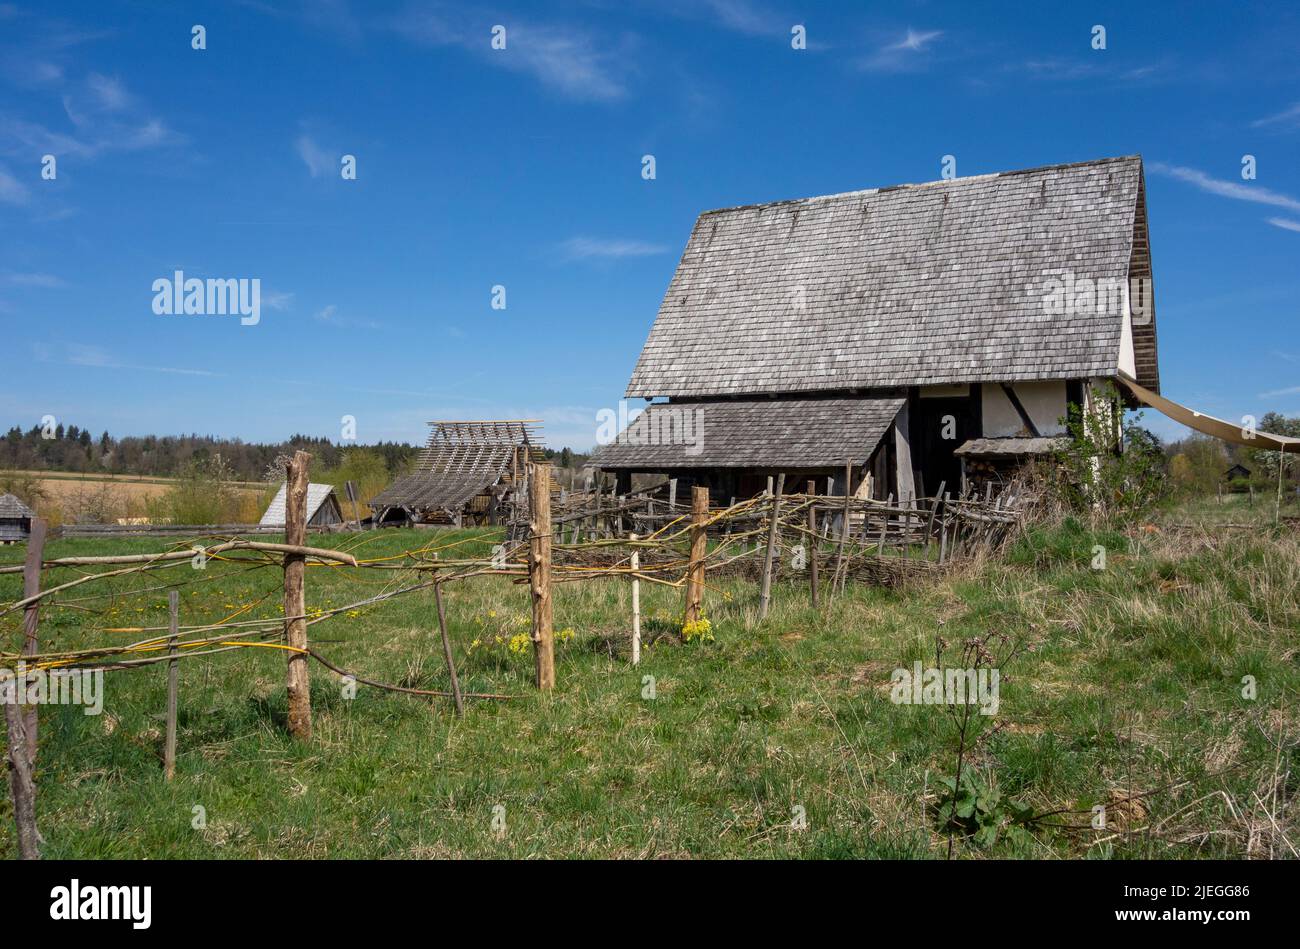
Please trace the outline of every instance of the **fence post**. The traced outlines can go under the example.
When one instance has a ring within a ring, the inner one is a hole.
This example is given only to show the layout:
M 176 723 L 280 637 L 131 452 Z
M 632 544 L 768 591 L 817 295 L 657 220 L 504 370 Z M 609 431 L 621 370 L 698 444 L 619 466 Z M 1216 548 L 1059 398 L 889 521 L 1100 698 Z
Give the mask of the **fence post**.
M 47 535 L 47 521 L 42 518 L 32 518 L 24 568 L 24 598 L 37 595 L 40 591 L 44 547 Z M 24 611 L 24 640 L 23 655 L 34 656 L 39 652 L 38 628 L 40 600 L 28 605 Z M 23 706 L 23 714 L 26 744 L 29 767 L 34 769 L 38 751 L 38 705 Z
M 463 698 L 460 688 L 449 637 L 445 615 L 445 609 L 441 592 L 441 582 L 437 582 L 434 586 L 436 607 L 441 640 L 445 660 L 449 673 L 456 714 L 463 717 L 464 711 Z
M 778 475 L 774 492 L 773 491 L 768 535 L 764 561 L 760 601 L 760 621 L 766 619 L 769 611 L 773 563 L 778 539 L 780 502 L 784 487 L 785 474 Z
M 294 737 L 304 740 L 311 739 L 312 726 L 307 649 L 308 644 L 305 611 L 305 556 L 301 554 L 284 554 L 284 603 L 286 644 L 296 651 L 289 654 L 287 671 L 288 727 Z M 306 542 L 306 503 L 308 490 L 310 453 L 298 450 L 286 470 L 286 544 L 303 546 Z
M 806 492 L 809 500 L 808 515 L 808 536 L 811 601 L 812 608 L 817 609 L 819 605 L 818 572 L 817 556 L 818 552 L 817 522 L 814 497 L 816 492 L 815 481 L 811 480 L 807 482 Z
M 30 754 L 27 744 L 23 710 L 16 702 L 17 692 L 3 702 L 7 729 L 9 779 L 20 859 L 29 860 L 40 859 L 39 840 L 35 822 L 35 790 Z M 23 676 L 14 676 L 5 687 L 17 690 L 23 680 Z
M 641 635 L 640 598 L 639 577 L 637 576 L 640 566 L 639 550 L 633 546 L 630 558 L 630 565 L 632 573 L 632 588 L 631 592 L 632 612 L 631 662 L 634 666 L 639 664 L 640 660 Z M 639 538 L 635 532 L 629 535 L 631 541 L 635 542 Z
M 846 542 L 849 534 L 850 508 L 852 493 L 852 462 L 846 462 L 845 469 L 845 496 L 841 530 L 834 573 L 832 581 L 832 593 L 834 593 L 837 584 L 841 584 L 841 589 L 843 589 L 840 578 L 843 565 Z
M 178 677 L 178 615 L 179 595 L 176 589 L 168 591 L 169 615 L 169 651 L 170 659 L 168 665 L 167 682 L 166 731 L 164 757 L 165 780 L 172 781 L 175 773 L 177 737 Z
M 549 484 L 550 480 L 550 464 L 530 461 L 530 550 L 529 569 L 532 600 L 532 635 L 534 650 L 537 688 L 546 691 L 553 689 L 555 681 L 553 623 L 551 589 L 551 529 Z
M 690 552 L 687 572 L 686 599 L 682 638 L 685 642 L 685 625 L 699 621 L 703 612 L 703 595 L 705 576 L 705 562 L 707 543 L 707 532 L 706 525 L 708 517 L 709 488 L 695 485 L 692 489 L 692 513 L 690 535 Z

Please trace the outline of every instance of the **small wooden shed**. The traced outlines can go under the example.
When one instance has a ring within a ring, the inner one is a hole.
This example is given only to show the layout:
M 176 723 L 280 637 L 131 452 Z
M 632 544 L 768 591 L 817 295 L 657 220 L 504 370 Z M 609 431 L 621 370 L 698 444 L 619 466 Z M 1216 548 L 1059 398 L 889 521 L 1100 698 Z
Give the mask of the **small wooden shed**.
M 312 483 L 308 487 L 306 506 L 308 527 L 321 528 L 342 524 L 344 519 L 333 485 Z M 286 519 L 286 485 L 282 485 L 260 520 L 260 526 L 284 526 Z
M 0 543 L 10 543 L 27 541 L 30 533 L 32 519 L 37 515 L 18 498 L 11 494 L 2 494 L 0 498 Z

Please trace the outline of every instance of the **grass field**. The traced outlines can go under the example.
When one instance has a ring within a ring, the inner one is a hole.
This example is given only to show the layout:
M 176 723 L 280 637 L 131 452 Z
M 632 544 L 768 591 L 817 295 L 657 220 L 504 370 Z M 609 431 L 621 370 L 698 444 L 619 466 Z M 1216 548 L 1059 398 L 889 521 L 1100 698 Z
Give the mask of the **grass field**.
M 647 646 L 639 669 L 626 663 L 631 594 L 626 582 L 603 580 L 557 586 L 554 618 L 561 635 L 554 695 L 533 692 L 531 652 L 511 652 L 510 639 L 528 628 L 527 586 L 485 576 L 451 587 L 446 602 L 464 689 L 517 695 L 511 702 L 473 702 L 459 721 L 449 703 L 361 689 L 346 700 L 338 677 L 312 664 L 315 740 L 299 745 L 285 735 L 284 653 L 252 648 L 182 663 L 178 775 L 170 785 L 161 776 L 165 668 L 108 673 L 104 714 L 51 706 L 42 709 L 38 817 L 47 857 L 208 858 L 241 857 L 945 857 L 950 829 L 936 814 L 943 777 L 953 775 L 958 740 L 951 708 L 890 702 L 891 671 L 933 659 L 936 641 L 1005 634 L 1027 647 L 1002 673 L 1000 707 L 965 754 L 988 821 L 1000 830 L 992 844 L 958 835 L 955 857 L 1295 857 L 1297 844 L 1300 543 L 1293 526 L 1271 527 L 1272 505 L 1185 505 L 1125 528 L 1094 531 L 1074 522 L 1033 529 L 1001 557 L 912 589 L 853 588 L 818 614 L 809 607 L 806 583 L 778 582 L 771 617 L 759 625 L 754 582 L 718 581 L 706 594 L 714 641 L 677 644 L 681 592 L 643 583 Z M 215 563 L 115 581 L 113 600 L 89 600 L 85 585 L 42 614 L 43 644 L 56 648 L 141 636 L 97 630 L 166 623 L 166 582 L 181 584 L 182 623 L 217 620 L 252 602 L 247 616 L 279 616 L 280 574 L 274 567 L 239 572 Z M 446 688 L 431 592 L 426 590 L 312 626 L 312 642 L 334 663 L 365 677 L 420 688 Z M 308 607 L 338 607 L 379 592 L 398 575 L 312 567 L 307 582 Z M 392 531 L 317 539 L 375 558 L 433 542 L 486 551 L 486 539 L 469 534 Z M 58 541 L 47 556 L 153 551 L 164 544 L 156 539 Z M 0 809 L 0 854 L 16 852 L 7 796 Z M 0 617 L 6 649 L 19 640 L 16 616 Z M 0 602 L 18 597 L 19 578 L 0 575 Z M 1106 828 L 1091 826 L 1095 805 L 1106 806 Z M 1257 695 L 1243 697 L 1244 676 L 1256 677 Z M 1097 546 L 1105 547 L 1105 569 L 1093 569 Z M 206 827 L 194 829 L 195 806 L 205 809 Z

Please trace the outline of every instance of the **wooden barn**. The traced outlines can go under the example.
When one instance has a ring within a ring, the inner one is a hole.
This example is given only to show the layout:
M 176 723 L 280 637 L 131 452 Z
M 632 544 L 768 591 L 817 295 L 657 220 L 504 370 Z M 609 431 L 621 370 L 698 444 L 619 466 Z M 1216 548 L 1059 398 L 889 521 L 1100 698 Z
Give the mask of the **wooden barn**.
M 327 528 L 341 525 L 344 519 L 339 501 L 332 485 L 309 483 L 306 503 L 307 527 L 312 528 Z M 287 485 L 282 485 L 259 521 L 261 526 L 283 526 L 286 521 L 286 501 Z
M 447 525 L 464 526 L 502 523 L 526 501 L 526 467 L 528 460 L 543 461 L 542 446 L 537 420 L 487 420 L 483 421 L 430 421 L 431 430 L 414 472 L 397 480 L 369 502 L 376 525 Z
M 30 534 L 32 519 L 37 515 L 15 496 L 7 493 L 0 496 L 0 543 L 26 542 Z
M 629 489 L 633 473 L 657 473 L 709 487 L 714 498 L 749 497 L 780 472 L 799 491 L 809 479 L 842 495 L 848 466 L 853 493 L 900 500 L 960 489 L 972 471 L 989 481 L 1006 480 L 1023 460 L 1052 452 L 1064 442 L 1067 404 L 1106 405 L 1118 420 L 1118 405 L 1096 401 L 1105 380 L 1134 380 L 1150 392 L 1159 391 L 1155 317 L 1142 160 L 1133 156 L 704 212 L 695 225 L 626 389 L 626 398 L 653 400 L 615 440 L 598 448 L 592 463 L 618 476 L 620 493 Z

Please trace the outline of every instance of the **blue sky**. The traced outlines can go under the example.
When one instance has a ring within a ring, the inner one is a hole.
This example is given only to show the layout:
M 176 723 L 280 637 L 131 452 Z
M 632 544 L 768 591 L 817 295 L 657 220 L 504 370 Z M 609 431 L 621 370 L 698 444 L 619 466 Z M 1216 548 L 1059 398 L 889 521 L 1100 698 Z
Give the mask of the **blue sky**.
M 342 415 L 356 416 L 358 440 L 422 440 L 429 418 L 543 417 L 550 445 L 591 446 L 599 408 L 616 406 L 695 218 L 702 209 L 938 179 L 943 155 L 955 155 L 959 176 L 1140 152 L 1146 160 L 1163 392 L 1223 418 L 1300 410 L 1300 9 L 1294 4 L 1161 4 L 801 3 L 760 0 L 490 4 L 265 0 L 188 3 L 0 3 L 0 424 L 32 426 L 44 415 L 113 434 L 196 432 L 274 441 L 299 431 L 338 438 Z M 260 278 L 262 321 L 154 315 L 152 282 L 179 269 L 189 277 Z M 339 176 L 341 155 L 356 156 L 356 180 Z M 192 25 L 206 27 L 206 50 L 191 49 Z M 792 49 L 793 25 L 806 26 L 807 50 Z M 1257 178 L 1242 180 L 1242 156 L 1256 156 Z M 57 178 L 42 179 L 43 155 L 57 156 Z M 495 24 L 506 26 L 506 50 L 490 48 Z M 1167 437 L 1182 430 L 1147 413 L 1153 428 Z M 491 308 L 492 286 L 506 287 L 506 310 Z M 656 156 L 656 179 L 641 178 L 644 154 Z M 1094 25 L 1106 27 L 1106 49 L 1092 49 Z

